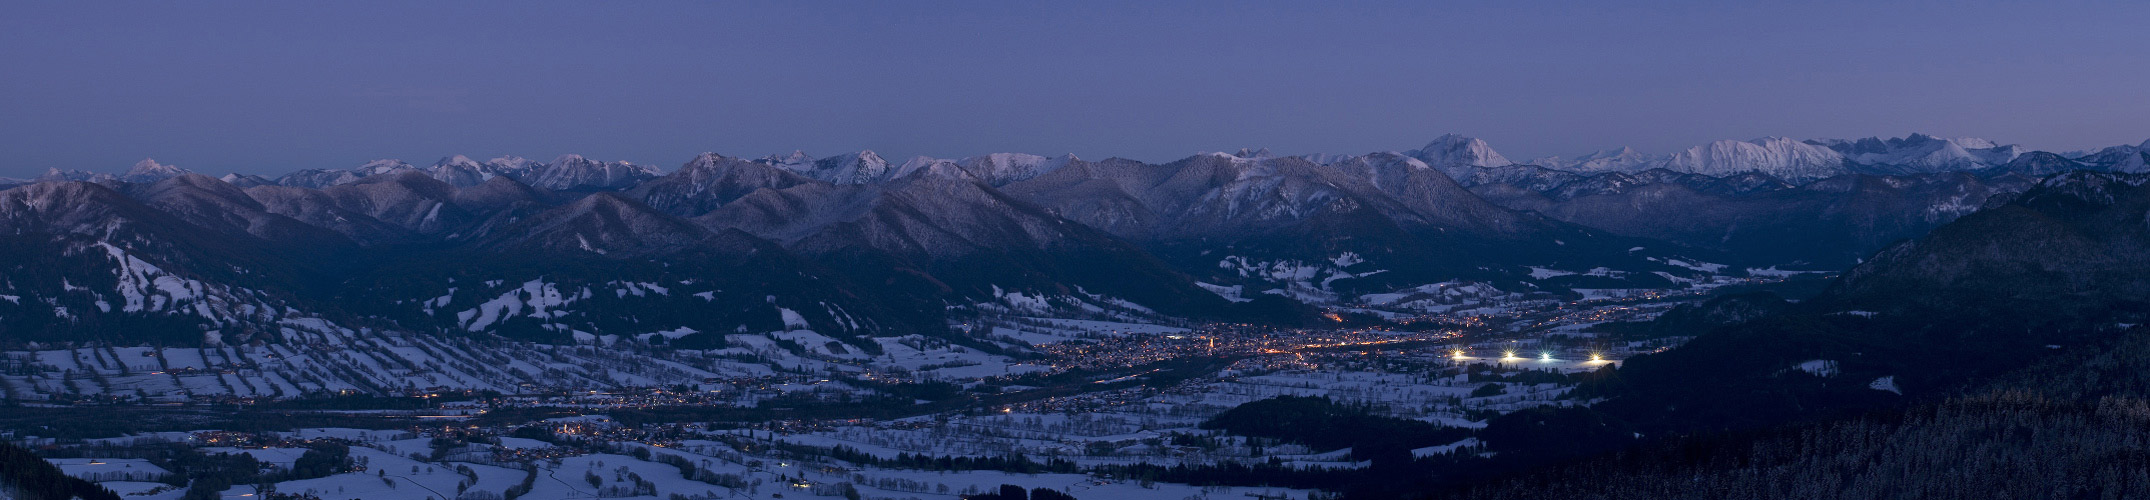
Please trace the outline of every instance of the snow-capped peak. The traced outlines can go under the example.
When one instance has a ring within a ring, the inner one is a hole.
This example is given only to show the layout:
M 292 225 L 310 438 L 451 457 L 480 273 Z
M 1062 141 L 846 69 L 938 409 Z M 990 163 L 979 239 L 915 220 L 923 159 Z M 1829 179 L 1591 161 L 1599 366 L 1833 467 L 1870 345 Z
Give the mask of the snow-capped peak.
M 161 164 L 152 159 L 145 158 L 131 167 L 120 179 L 129 182 L 151 182 L 186 174 L 190 171 L 169 165 Z
M 356 169 L 362 175 L 374 175 L 392 172 L 393 171 L 412 168 L 409 164 L 398 159 L 377 159 L 363 164 Z
M 704 152 L 697 155 L 685 168 L 706 167 L 717 163 L 725 158 L 722 154 L 711 152 Z
M 993 185 L 998 186 L 1033 178 L 1049 173 L 1078 160 L 1073 154 L 1066 154 L 1052 158 L 1037 155 L 1020 153 L 994 153 L 961 159 L 954 163 L 975 177 Z
M 1969 137 L 1951 139 L 1950 141 L 1962 147 L 1969 149 L 1985 149 L 1998 147 L 2002 146 L 1988 139 Z
M 810 170 L 815 159 L 802 150 L 795 150 L 787 155 L 769 155 L 761 159 L 760 162 L 779 167 L 795 172 L 805 172 Z
M 1450 165 L 1464 165 L 1480 167 L 1492 167 L 1509 165 L 1513 163 L 1501 155 L 1483 140 L 1454 134 L 1447 134 L 1435 139 L 1411 155 L 1435 167 Z
M 544 163 L 518 156 L 508 155 L 486 160 L 485 165 L 502 172 L 518 172 L 530 170 L 544 165 Z
M 890 163 L 871 150 L 863 150 L 855 153 L 825 158 L 815 161 L 810 170 L 798 172 L 809 177 L 837 184 L 863 184 L 883 181 L 893 178 Z
M 1796 182 L 1819 179 L 1847 172 L 1843 155 L 1826 146 L 1780 137 L 1766 137 L 1748 141 L 1722 140 L 1689 149 L 1673 155 L 1666 163 L 1667 168 L 1676 171 L 1721 177 L 1746 172 L 1759 172 Z
M 34 180 L 36 182 L 94 181 L 98 181 L 113 178 L 108 174 L 96 173 L 79 170 L 72 170 L 64 171 L 57 168 L 49 168 L 47 172 Z
M 1996 145 L 1993 141 L 1980 138 L 1946 139 L 1922 133 L 1914 133 L 1901 138 L 1886 139 L 1871 137 L 1855 140 L 1819 140 L 1806 142 L 1827 147 L 1843 155 L 1847 160 L 1879 173 L 1925 173 L 1976 169 L 2005 164 L 2023 153 L 2020 147 Z
M 1514 163 L 1501 155 L 1482 140 L 1454 134 L 1447 134 L 1435 139 L 1422 148 L 1408 153 L 1408 155 L 1418 159 L 1432 167 L 1441 170 L 1452 177 L 1464 178 L 1477 169 L 1509 165 Z
M 910 173 L 930 168 L 945 168 L 955 166 L 954 162 L 922 155 L 918 155 L 911 158 L 896 167 L 891 173 L 887 174 L 884 180 L 901 177 Z
M 564 154 L 555 158 L 551 163 L 535 168 L 521 180 L 534 187 L 556 190 L 601 189 L 618 189 L 628 187 L 647 179 L 659 176 L 661 172 L 654 168 L 622 161 L 612 162 L 603 162 L 592 160 L 577 154 Z
M 438 161 L 432 166 L 435 168 L 440 168 L 452 166 L 458 166 L 475 169 L 483 166 L 476 161 L 464 155 L 454 155 L 449 157 L 445 157 Z
M 427 172 L 434 178 L 458 187 L 467 187 L 479 185 L 500 174 L 497 168 L 481 164 L 463 155 L 456 155 L 438 160 Z
M 1572 160 L 1568 160 L 1555 156 L 1533 159 L 1529 163 L 1543 167 L 1589 173 L 1610 172 L 1637 172 L 1662 165 L 1666 160 L 1666 156 L 1645 154 L 1625 146 L 1614 149 L 1601 150 L 1579 156 Z

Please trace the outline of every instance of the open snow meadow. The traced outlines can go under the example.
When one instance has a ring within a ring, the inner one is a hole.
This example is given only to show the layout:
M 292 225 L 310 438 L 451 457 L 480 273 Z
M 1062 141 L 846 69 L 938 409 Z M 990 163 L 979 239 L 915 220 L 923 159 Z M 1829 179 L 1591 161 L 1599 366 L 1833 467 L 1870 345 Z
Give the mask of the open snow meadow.
M 1003 484 L 1064 492 L 1079 498 L 1325 498 L 1319 484 L 1252 484 L 1208 478 L 1250 466 L 1287 471 L 1367 470 L 1376 459 L 1354 447 L 1220 428 L 1220 415 L 1257 401 L 1314 397 L 1380 418 L 1450 429 L 1480 429 L 1494 416 L 1536 407 L 1567 407 L 1590 402 L 1570 394 L 1579 379 L 1635 354 L 1678 344 L 1679 337 L 1627 341 L 1592 328 L 1608 321 L 1642 321 L 1706 294 L 1560 299 L 1453 288 L 1443 283 L 1364 299 L 1370 308 L 1417 300 L 1419 328 L 1284 328 L 1238 324 L 1144 321 L 1141 310 L 1096 308 L 1083 319 L 1046 316 L 1046 299 L 1006 293 L 999 301 L 966 306 L 977 313 L 950 325 L 979 341 L 966 344 L 920 335 L 875 338 L 872 352 L 804 328 L 725 336 L 722 349 L 670 349 L 652 335 L 587 337 L 566 345 L 404 334 L 302 319 L 283 323 L 285 343 L 186 347 L 52 346 L 0 354 L 8 369 L 0 385 L 25 411 L 59 416 L 96 408 L 122 409 L 148 425 L 62 426 L 13 434 L 15 442 L 47 449 L 66 474 L 96 482 L 130 498 L 175 499 L 199 490 L 202 480 L 181 481 L 170 467 L 230 474 L 221 497 L 506 499 L 629 498 L 817 498 L 949 499 L 997 491 Z M 1491 455 L 1476 438 L 1460 436 L 1415 443 L 1407 452 L 1420 459 Z M 219 420 L 215 408 L 247 408 L 238 419 Z

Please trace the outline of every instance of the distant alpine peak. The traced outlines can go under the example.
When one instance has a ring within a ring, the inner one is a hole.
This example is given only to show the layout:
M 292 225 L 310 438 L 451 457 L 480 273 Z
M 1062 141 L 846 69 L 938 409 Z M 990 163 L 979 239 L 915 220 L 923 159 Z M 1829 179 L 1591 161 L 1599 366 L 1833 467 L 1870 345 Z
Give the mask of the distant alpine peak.
M 1334 153 L 1309 153 L 1296 156 L 1310 162 L 1319 165 L 1330 165 L 1355 159 L 1363 155 L 1336 154 Z M 1387 152 L 1389 154 L 1399 154 L 1401 153 Z
M 2024 154 L 2023 148 L 2012 145 L 1999 145 L 1991 140 L 1970 137 L 1949 139 L 1922 133 L 1913 133 L 1901 138 L 1887 138 L 1871 137 L 1854 140 L 1811 140 L 1806 143 L 1825 146 L 1839 153 L 1862 170 L 1877 173 L 1929 173 L 1978 169 L 2004 165 Z
M 1533 159 L 1526 163 L 1547 168 L 1587 173 L 1614 172 L 1637 172 L 1662 165 L 1668 156 L 1641 153 L 1630 147 L 1622 147 L 1597 151 L 1578 156 L 1571 160 L 1556 156 L 1551 156 Z
M 399 159 L 378 159 L 361 164 L 356 170 L 364 174 L 369 175 L 380 174 L 402 169 L 407 169 L 412 168 L 409 164 Z
M 506 155 L 484 161 L 484 165 L 500 172 L 511 173 L 520 173 L 543 167 L 545 163 L 518 156 Z
M 1022 153 L 993 153 L 956 160 L 951 164 L 967 173 L 973 178 L 998 186 L 1033 178 L 1050 173 L 1080 160 L 1072 154 L 1064 154 L 1057 157 L 1051 157 Z
M 1437 168 L 1456 166 L 1485 167 L 1495 167 L 1514 164 L 1497 152 L 1485 140 L 1454 134 L 1446 134 L 1435 139 L 1411 155 Z
M 947 160 L 921 155 L 916 155 L 902 163 L 896 169 L 897 172 L 911 172 L 941 163 L 953 164 L 954 162 Z
M 779 164 L 808 177 L 836 184 L 863 184 L 881 182 L 900 177 L 903 172 L 895 171 L 889 162 L 871 150 L 862 150 L 857 152 L 820 159 L 810 164 Z
M 145 158 L 132 166 L 130 173 L 152 171 L 177 171 L 176 167 L 171 166 L 158 163 L 152 158 Z
M 714 168 L 721 164 L 737 160 L 736 158 L 731 158 L 715 152 L 704 152 L 699 154 L 694 158 L 681 167 L 681 171 L 700 170 L 705 170 Z
M 483 166 L 480 163 L 464 155 L 458 154 L 443 158 L 434 164 L 435 168 L 451 166 L 466 166 L 472 168 L 477 168 Z
M 865 149 L 846 155 L 840 155 L 840 157 L 846 157 L 854 159 L 861 162 L 887 162 L 884 158 L 874 151 L 869 149 Z
M 1809 181 L 1847 173 L 1843 154 L 1825 145 L 1782 137 L 1764 137 L 1747 141 L 1721 140 L 1673 154 L 1666 162 L 1665 167 L 1674 171 L 1719 177 L 1749 172 L 1760 172 L 1796 182 Z
M 1250 149 L 1252 148 L 1242 148 L 1232 155 L 1242 158 L 1255 159 L 1265 159 L 1275 157 L 1268 148 Z
M 928 176 L 969 181 L 983 181 L 994 182 L 991 178 L 973 168 L 967 168 L 955 161 L 930 157 L 921 155 L 912 158 L 893 170 L 889 175 L 892 179 L 910 176 Z
M 1623 146 L 1618 148 L 1597 151 L 1577 158 L 1578 161 L 1585 162 L 1600 160 L 1642 157 L 1644 155 L 1631 147 Z
M 1504 166 L 1514 164 L 1495 150 L 1483 140 L 1456 134 L 1446 134 L 1435 139 L 1419 150 L 1409 151 L 1407 155 L 1416 158 L 1454 178 L 1467 178 L 1480 169 Z
M 34 180 L 36 182 L 96 181 L 113 179 L 113 175 L 102 173 L 97 173 L 79 170 L 63 170 L 56 168 L 49 168 L 47 172 Z
M 1949 141 L 1968 149 L 1986 149 L 2002 146 L 1997 143 L 1983 138 L 1967 137 L 1951 139 Z
M 129 182 L 153 182 L 190 173 L 189 171 L 170 165 L 161 164 L 150 158 L 146 158 L 134 164 L 125 174 L 120 175 L 121 180 Z
M 795 150 L 790 153 L 782 155 L 772 154 L 761 159 L 762 162 L 772 165 L 785 166 L 807 166 L 812 164 L 815 159 L 802 150 Z
M 1912 133 L 1899 138 L 1868 137 L 1854 140 L 1834 139 L 1821 139 L 1805 141 L 1811 144 L 1827 146 L 1849 155 L 1885 153 L 1898 150 L 1925 148 L 1929 149 L 1949 145 L 1968 150 L 1977 150 L 2009 147 L 1988 139 L 1973 137 L 1946 138 L 1924 133 Z

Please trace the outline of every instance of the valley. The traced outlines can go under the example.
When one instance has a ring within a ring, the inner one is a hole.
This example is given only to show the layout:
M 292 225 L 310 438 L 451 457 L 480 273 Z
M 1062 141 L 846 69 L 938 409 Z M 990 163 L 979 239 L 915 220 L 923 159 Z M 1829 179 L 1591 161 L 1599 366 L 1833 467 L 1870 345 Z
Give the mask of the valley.
M 2150 123 L 2148 2 L 950 2 L 237 2 L 7 2 L 0 9 L 0 464 L 0 500 L 1661 500 L 2150 499 Z
M 1308 486 L 1197 486 L 1117 471 L 1132 466 L 1210 468 L 1260 464 L 1301 472 L 1364 469 L 1372 459 L 1352 452 L 1215 433 L 1200 424 L 1242 404 L 1284 396 L 1310 396 L 1375 408 L 1380 416 L 1473 430 L 1493 416 L 1525 408 L 1589 403 L 1565 396 L 1574 375 L 1614 365 L 1628 356 L 1678 345 L 1679 337 L 1626 342 L 1587 331 L 1601 321 L 1645 321 L 1666 309 L 1706 299 L 1708 288 L 1689 293 L 1568 301 L 1544 299 L 1452 304 L 1481 314 L 1425 314 L 1392 327 L 1300 328 L 1214 323 L 1178 326 L 1005 315 L 952 325 L 990 343 L 969 347 L 922 337 L 883 339 L 881 354 L 866 355 L 807 329 L 728 337 L 725 350 L 669 350 L 637 338 L 595 339 L 577 346 L 470 340 L 291 324 L 295 345 L 196 347 L 95 347 L 6 352 L 8 398 L 35 412 L 5 421 L 17 442 L 112 465 L 131 457 L 194 453 L 240 453 L 283 467 L 312 448 L 346 446 L 362 468 L 317 478 L 280 481 L 254 492 L 308 495 L 428 495 L 484 498 L 518 489 L 528 495 L 647 494 L 707 498 L 856 493 L 866 498 L 941 498 L 1013 484 L 1124 498 L 1177 498 L 1245 492 L 1277 498 L 1321 497 Z M 183 491 L 148 473 L 107 485 L 143 498 L 175 497 Z M 112 411 L 128 415 L 129 425 L 45 426 L 53 421 Z M 1417 454 L 1480 453 L 1472 438 L 1411 450 Z M 1006 460 L 1021 460 L 948 467 L 946 460 Z M 229 411 L 250 422 L 217 421 Z M 605 479 L 585 483 L 584 471 Z
M 549 162 L 451 157 L 425 169 L 394 161 L 269 178 L 211 178 L 148 161 L 123 177 L 38 181 L 0 192 L 6 274 L 0 297 L 0 434 L 76 475 L 131 498 L 819 498 L 947 499 L 990 494 L 1007 485 L 1089 498 L 1379 498 L 1499 487 L 1511 475 L 1627 447 L 1902 408 L 1968 382 L 2027 366 L 2018 342 L 2072 345 L 2134 320 L 2127 260 L 2100 260 L 2094 248 L 2132 249 L 2143 182 L 2114 161 L 2041 178 L 1995 164 L 2032 154 L 1992 145 L 1970 161 L 1810 168 L 1846 143 L 1753 143 L 1808 150 L 1794 166 L 1742 158 L 1755 170 L 1726 174 L 1675 159 L 1594 167 L 1512 165 L 1479 140 L 1446 136 L 1419 150 L 1338 157 L 1207 153 L 1164 164 L 1008 155 L 889 162 L 868 151 L 815 160 L 801 153 L 750 160 L 705 153 L 673 172 L 571 156 Z M 2026 281 L 2045 272 L 1985 263 L 2034 256 L 1956 249 L 1996 241 L 1985 229 L 2079 232 L 2063 265 L 2100 266 L 2042 286 L 2119 289 L 2115 296 L 2033 314 L 2000 306 L 1985 313 L 2045 333 L 2004 340 L 2005 323 L 1940 312 L 1950 304 L 2001 304 L 1983 280 Z M 1902 273 L 1903 266 L 1960 261 L 1983 271 Z M 1939 139 L 1914 137 L 1874 147 L 1905 154 Z M 1906 350 L 1948 335 L 1974 339 L 1922 354 Z

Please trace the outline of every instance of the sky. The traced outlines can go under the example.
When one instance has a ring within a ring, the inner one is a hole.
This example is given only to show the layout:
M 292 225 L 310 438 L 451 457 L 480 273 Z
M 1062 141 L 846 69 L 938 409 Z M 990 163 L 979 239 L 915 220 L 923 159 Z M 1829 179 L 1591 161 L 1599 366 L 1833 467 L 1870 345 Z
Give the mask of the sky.
M 1720 139 L 1894 137 L 1914 132 L 1980 137 L 2058 152 L 2150 140 L 2150 39 L 2141 30 L 2150 2 L 884 2 L 98 2 L 15 0 L 0 5 L 0 177 L 30 177 L 51 167 L 117 172 L 146 157 L 206 173 L 276 174 L 304 168 L 345 168 L 381 157 L 425 165 L 447 155 L 551 157 L 568 153 L 675 168 L 703 151 L 751 157 L 802 150 L 819 157 L 870 148 L 890 158 L 1020 152 L 1167 161 L 1199 152 L 1266 147 L 1280 154 L 1409 150 L 1447 132 L 1482 138 L 1514 160 L 1624 146 L 1661 154 Z

